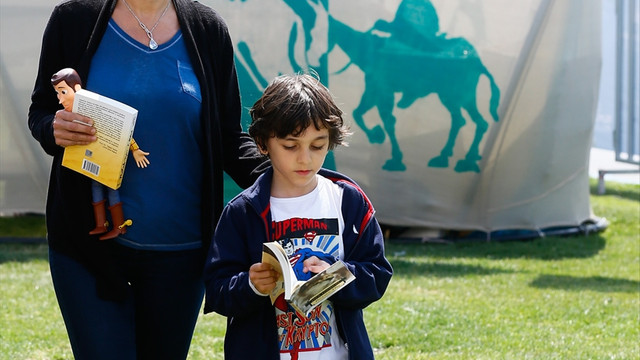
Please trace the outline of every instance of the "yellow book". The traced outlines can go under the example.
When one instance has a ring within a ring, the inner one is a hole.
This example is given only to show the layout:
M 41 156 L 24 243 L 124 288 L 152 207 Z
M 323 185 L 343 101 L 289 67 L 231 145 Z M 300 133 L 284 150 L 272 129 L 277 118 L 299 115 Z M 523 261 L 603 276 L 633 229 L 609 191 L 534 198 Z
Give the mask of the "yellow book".
M 96 130 L 97 141 L 87 145 L 77 145 L 66 147 L 64 152 L 62 165 L 89 177 L 113 189 L 118 189 L 121 184 L 137 117 L 138 111 L 130 106 L 87 90 L 81 89 L 76 92 L 73 105 L 73 112 L 93 119 Z

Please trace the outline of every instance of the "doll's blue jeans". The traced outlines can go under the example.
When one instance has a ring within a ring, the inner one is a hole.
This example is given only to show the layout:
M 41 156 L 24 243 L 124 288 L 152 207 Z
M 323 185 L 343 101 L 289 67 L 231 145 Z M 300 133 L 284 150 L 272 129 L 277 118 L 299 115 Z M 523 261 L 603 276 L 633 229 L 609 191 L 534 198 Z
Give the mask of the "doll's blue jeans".
M 95 203 L 105 199 L 105 193 L 106 191 L 109 206 L 112 206 L 120 202 L 119 191 L 110 188 L 96 181 L 92 181 L 92 201 Z
M 96 279 L 83 265 L 70 257 L 52 249 L 49 252 L 50 268 L 55 291 L 68 334 L 75 359 L 79 360 L 88 359 L 94 360 L 107 359 L 129 360 L 140 359 L 186 359 L 204 293 L 201 250 L 169 251 L 141 251 L 114 244 L 117 264 L 124 269 L 130 286 L 126 300 L 119 302 L 100 299 L 96 293 Z

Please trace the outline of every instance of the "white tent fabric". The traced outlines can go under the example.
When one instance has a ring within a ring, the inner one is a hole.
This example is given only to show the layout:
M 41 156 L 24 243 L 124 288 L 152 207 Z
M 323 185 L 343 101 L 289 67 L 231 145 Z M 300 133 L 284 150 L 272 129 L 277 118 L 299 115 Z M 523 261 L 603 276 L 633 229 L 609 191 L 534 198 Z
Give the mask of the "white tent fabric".
M 42 33 L 55 2 L 42 0 L 25 1 L 13 0 L 1 0 L 0 5 L 0 215 L 10 215 L 24 213 L 44 213 L 47 187 L 51 159 L 42 150 L 37 142 L 32 138 L 27 126 L 27 113 L 36 73 Z
M 329 19 L 329 53 L 326 83 L 335 95 L 354 131 L 349 147 L 336 150 L 335 167 L 354 178 L 370 196 L 381 222 L 398 226 L 491 231 L 501 229 L 541 229 L 554 226 L 576 226 L 593 217 L 589 202 L 588 159 L 597 102 L 600 68 L 600 5 L 599 1 L 561 0 L 489 0 L 465 2 L 442 0 L 372 0 L 328 1 L 328 13 L 322 13 L 321 2 L 308 0 L 315 13 L 315 32 Z M 301 36 L 302 31 L 290 31 L 293 27 L 305 28 L 305 12 L 290 5 L 291 1 L 265 0 L 259 2 L 208 1 L 228 19 L 237 43 L 242 43 L 259 55 L 253 72 L 269 79 L 278 74 L 290 72 L 296 61 L 277 58 L 286 54 L 288 41 Z M 380 20 L 390 23 L 405 12 L 404 26 L 420 25 L 429 29 L 430 3 L 435 10 L 443 46 L 440 50 L 418 49 L 405 44 L 392 43 L 394 35 L 374 28 Z M 470 92 L 487 126 L 478 147 L 479 161 L 467 154 L 473 143 L 477 127 L 469 112 L 447 94 L 446 90 L 456 92 L 461 99 Z M 465 80 L 456 73 L 475 71 L 470 60 L 479 60 L 493 77 L 500 93 L 497 123 L 492 117 L 490 104 L 493 93 L 488 76 L 480 72 L 476 88 L 461 87 Z M 455 101 L 465 121 L 446 160 L 435 160 L 445 145 L 452 123 L 452 112 L 442 104 L 446 101 Z M 369 130 L 357 125 L 354 116 L 358 105 L 368 101 L 375 104 L 364 107 L 363 122 Z M 440 79 L 440 92 L 413 94 L 435 80 Z M 380 139 L 372 140 L 375 126 L 384 126 L 383 116 L 391 118 Z M 380 114 L 384 99 L 390 97 L 393 116 Z M 369 44 L 376 35 L 388 46 L 372 50 Z M 324 42 L 313 40 L 309 54 L 320 53 Z M 402 104 L 404 97 L 416 98 L 408 106 Z M 398 148 L 391 147 L 394 130 Z M 374 95 L 366 101 L 364 94 L 370 91 Z M 278 11 L 286 16 L 273 16 L 271 11 Z M 446 43 L 460 46 L 446 49 Z M 238 64 L 243 68 L 246 56 Z M 359 37 L 350 42 L 348 36 Z
M 589 201 L 588 162 L 597 101 L 600 70 L 600 1 L 571 0 L 489 0 L 477 1 L 421 0 L 203 0 L 227 19 L 237 51 L 237 62 L 244 107 L 249 107 L 274 76 L 312 67 L 333 92 L 354 132 L 349 147 L 336 150 L 329 165 L 355 179 L 372 199 L 380 222 L 397 226 L 490 231 L 504 229 L 541 229 L 553 226 L 575 226 L 593 217 Z M 0 169 L 0 212 L 43 210 L 49 162 L 25 129 L 29 92 L 34 78 L 41 33 L 53 4 L 41 0 L 42 5 L 24 5 L 16 0 L 4 0 L 0 5 L 2 52 L 2 161 Z M 426 48 L 399 41 L 408 29 L 432 38 Z M 465 121 L 450 147 L 446 146 L 452 124 L 452 113 Z M 10 35 L 28 16 L 31 34 Z M 355 112 L 359 104 L 369 101 L 374 105 Z M 478 115 L 468 106 L 469 100 L 477 105 Z M 348 42 L 348 36 L 359 36 L 360 42 Z M 487 128 L 474 140 L 478 126 Z M 499 94 L 497 105 L 491 103 L 493 94 Z M 362 114 L 362 127 L 355 120 Z M 493 104 L 499 120 L 494 120 Z M 390 145 L 395 135 L 397 147 Z
M 575 226 L 592 217 L 589 201 L 588 178 L 588 158 L 597 100 L 600 61 L 599 24 L 599 2 L 568 1 L 508 1 L 494 0 L 478 2 L 433 2 L 441 15 L 441 27 L 467 39 L 475 46 L 502 91 L 498 122 L 491 123 L 481 146 L 480 172 L 455 172 L 452 165 L 447 168 L 427 168 L 425 160 L 436 154 L 448 131 L 450 117 L 436 99 L 425 98 L 424 110 L 413 109 L 413 117 L 407 113 L 405 121 L 398 113 L 397 133 L 398 141 L 407 143 L 407 171 L 403 173 L 375 171 L 376 155 L 364 163 L 368 165 L 356 178 L 366 187 L 378 209 L 378 217 L 384 222 L 395 225 L 491 231 L 501 229 L 538 229 L 554 226 Z M 467 116 L 467 126 L 462 128 L 451 159 L 461 158 L 472 140 L 475 129 Z M 338 163 L 350 169 L 362 167 L 356 157 L 349 155 L 360 151 L 347 150 L 338 157 Z M 478 107 L 487 109 L 489 102 L 488 87 L 479 82 L 477 99 Z

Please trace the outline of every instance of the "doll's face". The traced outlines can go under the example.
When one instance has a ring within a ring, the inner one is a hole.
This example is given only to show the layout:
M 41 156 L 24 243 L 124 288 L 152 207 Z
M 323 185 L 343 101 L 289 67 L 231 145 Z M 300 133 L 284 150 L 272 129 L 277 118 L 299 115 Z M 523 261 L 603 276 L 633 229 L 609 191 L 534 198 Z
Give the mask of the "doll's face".
M 59 103 L 63 106 L 66 111 L 72 111 L 73 103 L 75 94 L 75 90 L 68 85 L 66 81 L 62 81 L 54 86 L 54 88 L 57 94 L 57 98 L 59 99 Z

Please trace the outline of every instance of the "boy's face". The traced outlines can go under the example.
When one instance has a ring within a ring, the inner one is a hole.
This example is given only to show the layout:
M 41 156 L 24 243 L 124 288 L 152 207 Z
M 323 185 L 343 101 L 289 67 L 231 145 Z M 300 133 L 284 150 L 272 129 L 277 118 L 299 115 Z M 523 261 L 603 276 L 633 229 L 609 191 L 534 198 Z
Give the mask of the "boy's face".
M 72 111 L 73 103 L 75 94 L 75 90 L 68 85 L 66 81 L 62 81 L 57 84 L 54 87 L 55 90 L 60 103 L 66 111 Z
M 329 142 L 329 131 L 325 128 L 318 130 L 313 126 L 309 126 L 304 132 L 297 137 L 290 135 L 285 138 L 271 137 L 266 144 L 266 152 L 269 156 L 274 171 L 271 191 L 271 195 L 275 197 L 295 197 L 307 194 L 313 190 L 317 184 L 316 175 L 323 163 L 328 152 Z

